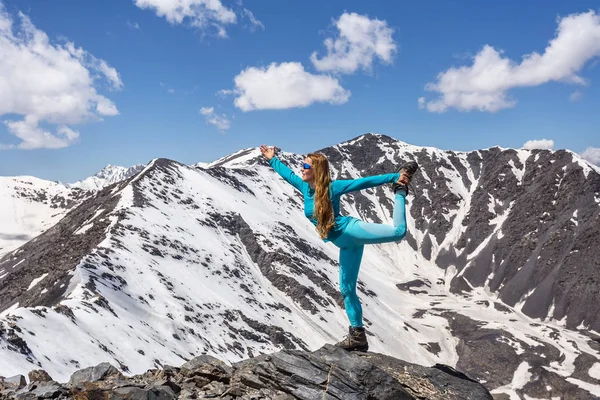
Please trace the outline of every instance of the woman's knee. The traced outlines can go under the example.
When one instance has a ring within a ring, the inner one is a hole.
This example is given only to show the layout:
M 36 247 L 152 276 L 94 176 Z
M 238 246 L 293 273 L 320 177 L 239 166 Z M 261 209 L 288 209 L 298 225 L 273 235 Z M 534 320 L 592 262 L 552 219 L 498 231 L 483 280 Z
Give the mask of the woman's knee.
M 341 293 L 344 298 L 356 296 L 355 286 L 352 285 L 348 283 L 340 283 L 340 291 Z
M 401 240 L 406 236 L 407 230 L 406 225 L 404 224 L 397 226 L 396 228 L 394 237 L 396 242 L 397 241 Z

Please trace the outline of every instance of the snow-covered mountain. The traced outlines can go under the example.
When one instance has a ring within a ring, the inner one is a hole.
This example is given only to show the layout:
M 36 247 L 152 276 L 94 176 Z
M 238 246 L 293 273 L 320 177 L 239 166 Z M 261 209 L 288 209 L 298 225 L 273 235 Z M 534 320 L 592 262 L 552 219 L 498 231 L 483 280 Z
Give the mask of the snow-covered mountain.
M 103 169 L 92 176 L 74 183 L 66 185 L 69 187 L 74 187 L 86 190 L 98 190 L 104 187 L 127 179 L 141 171 L 146 166 L 142 164 L 138 164 L 128 168 L 120 166 L 116 166 L 109 164 L 103 168 Z
M 176 365 L 205 352 L 230 362 L 283 348 L 313 349 L 339 339 L 348 329 L 338 288 L 337 247 L 322 242 L 302 211 L 302 198 L 270 168 L 257 149 L 246 149 L 209 164 L 189 167 L 167 159 L 155 159 L 135 176 L 96 192 L 40 236 L 0 260 L 0 360 L 0 375 L 8 376 L 43 367 L 55 379 L 65 381 L 75 369 L 109 360 L 126 373 L 138 373 L 155 366 Z M 492 393 L 523 394 L 533 398 L 594 398 L 600 394 L 600 323 L 597 243 L 600 236 L 600 174 L 572 152 L 493 148 L 465 153 L 413 146 L 382 135 L 368 134 L 326 149 L 335 177 L 344 179 L 395 171 L 400 163 L 415 158 L 423 168 L 414 180 L 415 196 L 409 197 L 408 234 L 403 242 L 366 246 L 358 287 L 372 350 L 426 365 L 437 363 L 451 364 L 484 384 Z M 371 221 L 391 223 L 392 195 L 387 185 L 344 196 L 343 212 Z M 284 152 L 279 157 L 296 171 L 303 156 Z
M 39 179 L 31 176 L 0 177 L 0 256 L 17 248 L 46 230 L 57 222 L 72 208 L 78 205 L 85 199 L 104 187 L 131 177 L 143 169 L 145 165 L 136 165 L 129 168 L 109 165 L 94 175 L 85 179 L 72 184 L 67 184 Z
M 17 248 L 41 233 L 60 220 L 68 210 L 77 205 L 90 194 L 80 188 L 70 189 L 59 183 L 44 180 L 28 176 L 18 176 L 16 177 L 0 177 L 0 256 L 5 254 Z

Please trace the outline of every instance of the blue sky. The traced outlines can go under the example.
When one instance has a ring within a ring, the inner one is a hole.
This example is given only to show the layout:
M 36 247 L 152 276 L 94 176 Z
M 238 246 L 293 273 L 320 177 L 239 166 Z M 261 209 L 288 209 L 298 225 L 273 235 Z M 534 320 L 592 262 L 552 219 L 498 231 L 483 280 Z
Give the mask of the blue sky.
M 595 1 L 502 2 L 498 4 L 476 1 L 324 1 L 214 0 L 219 7 L 208 10 L 205 0 L 54 0 L 0 0 L 0 143 L 0 175 L 29 175 L 70 182 L 89 176 L 107 164 L 128 166 L 164 156 L 185 163 L 210 161 L 240 149 L 267 143 L 298 154 L 335 144 L 367 132 L 383 133 L 408 143 L 462 151 L 495 146 L 520 148 L 530 140 L 529 146 L 573 150 L 600 164 L 600 9 Z M 326 40 L 337 45 L 327 49 Z

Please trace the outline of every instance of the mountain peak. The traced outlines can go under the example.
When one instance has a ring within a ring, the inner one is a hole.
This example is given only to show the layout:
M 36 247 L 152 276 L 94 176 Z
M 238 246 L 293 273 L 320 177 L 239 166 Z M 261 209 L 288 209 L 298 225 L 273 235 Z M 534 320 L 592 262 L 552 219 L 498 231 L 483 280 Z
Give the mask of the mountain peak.
M 102 179 L 110 178 L 110 177 L 115 175 L 116 174 L 121 174 L 127 170 L 127 168 L 110 164 L 107 164 L 107 165 L 95 174 L 93 175 L 95 176 Z
M 137 164 L 128 168 L 126 167 L 108 164 L 105 167 L 92 176 L 72 184 L 69 184 L 68 187 L 77 187 L 88 190 L 96 190 L 120 181 L 127 179 L 136 174 L 145 168 L 145 164 Z

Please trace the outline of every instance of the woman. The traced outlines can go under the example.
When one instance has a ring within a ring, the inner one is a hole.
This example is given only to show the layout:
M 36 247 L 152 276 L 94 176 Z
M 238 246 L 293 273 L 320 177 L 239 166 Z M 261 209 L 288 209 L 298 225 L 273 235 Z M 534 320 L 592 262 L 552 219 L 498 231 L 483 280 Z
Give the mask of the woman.
M 275 147 L 260 146 L 260 150 L 274 170 L 304 195 L 304 214 L 316 227 L 317 232 L 324 241 L 331 242 L 340 249 L 339 261 L 340 267 L 340 290 L 344 299 L 345 309 L 350 323 L 348 336 L 336 345 L 347 350 L 368 351 L 368 343 L 362 320 L 362 308 L 356 292 L 356 287 L 360 265 L 365 244 L 374 244 L 400 241 L 406 233 L 405 198 L 408 193 L 408 185 L 418 168 L 417 162 L 412 161 L 404 164 L 397 173 L 378 175 L 351 180 L 331 180 L 328 160 L 322 153 L 312 153 L 307 155 L 302 166 L 302 178 L 295 174 L 275 156 Z M 343 194 L 381 185 L 390 182 L 395 198 L 393 217 L 393 226 L 382 224 L 368 223 L 353 217 L 340 215 L 340 198 Z

